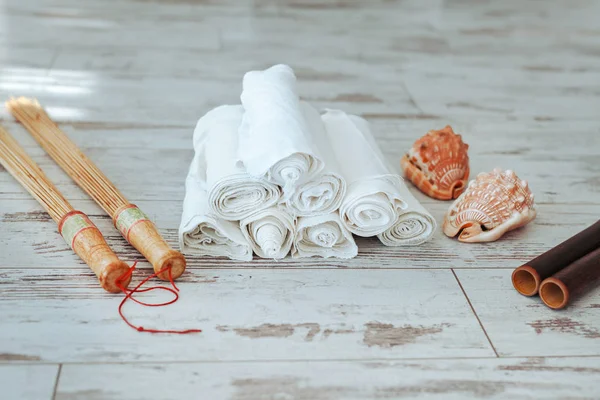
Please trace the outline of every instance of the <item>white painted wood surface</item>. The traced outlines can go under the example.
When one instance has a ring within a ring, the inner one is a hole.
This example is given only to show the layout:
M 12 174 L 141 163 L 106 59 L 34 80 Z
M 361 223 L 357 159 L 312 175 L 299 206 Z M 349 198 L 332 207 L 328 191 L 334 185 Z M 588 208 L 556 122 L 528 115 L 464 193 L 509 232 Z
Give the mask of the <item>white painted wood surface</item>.
M 4 399 L 32 400 L 49 399 L 53 397 L 59 369 L 58 365 L 23 365 L 13 364 L 11 365 L 0 365 L 0 379 L 1 397 Z M 36 361 L 36 358 L 20 357 L 13 357 L 11 358 L 4 354 L 0 354 L 0 359 L 17 362 L 30 361 Z
M 481 359 L 337 362 L 301 362 L 237 363 L 133 364 L 63 365 L 60 385 L 56 398 L 60 400 L 113 399 L 173 399 L 175 392 L 180 400 L 204 398 L 212 399 L 253 400 L 282 399 L 308 400 L 323 399 L 410 399 L 415 398 L 447 400 L 473 398 L 498 399 L 531 399 L 534 392 L 535 398 L 590 399 L 597 398 L 598 391 L 597 384 L 600 377 L 600 358 L 519 358 L 515 359 Z M 174 383 L 165 386 L 165 380 Z
M 106 295 L 86 270 L 74 269 L 55 271 L 35 270 L 3 270 L 1 314 L 6 316 L 0 323 L 0 353 L 13 353 L 50 362 L 121 361 L 167 361 L 175 357 L 178 361 L 289 360 L 460 357 L 495 356 L 493 351 L 450 270 L 251 270 L 208 270 L 188 275 L 177 281 L 182 296 L 179 302 L 167 308 L 140 307 L 132 303 L 125 306 L 125 313 L 132 322 L 147 328 L 166 329 L 171 327 L 204 329 L 203 334 L 180 336 L 141 334 L 125 326 L 116 312 L 121 296 Z M 158 294 L 140 297 L 152 304 L 169 297 Z M 40 328 L 47 332 L 42 343 L 39 339 Z M 113 336 L 107 348 L 106 339 Z M 18 335 L 18 342 L 10 341 Z
M 175 245 L 187 168 L 192 157 L 191 136 L 195 121 L 212 106 L 239 101 L 242 73 L 283 61 L 295 67 L 302 97 L 320 107 L 341 108 L 368 118 L 382 150 L 395 164 L 418 136 L 449 124 L 469 142 L 472 174 L 498 167 L 511 168 L 530 183 L 538 204 L 538 219 L 490 244 L 464 245 L 437 232 L 432 242 L 415 248 L 387 248 L 374 239 L 359 239 L 360 254 L 355 260 L 257 260 L 243 264 L 227 260 L 189 257 L 189 272 L 181 278 L 181 302 L 164 309 L 143 309 L 129 303 L 124 310 L 134 322 L 149 327 L 200 327 L 206 331 L 192 337 L 140 335 L 120 322 L 116 310 L 121 297 L 108 295 L 99 288 L 92 273 L 72 253 L 40 206 L 0 167 L 0 398 L 38 399 L 197 398 L 196 393 L 216 399 L 519 398 L 600 398 L 600 289 L 595 289 L 564 311 L 549 311 L 535 298 L 521 297 L 509 286 L 512 269 L 600 219 L 600 3 L 592 0 L 554 0 L 546 2 L 453 0 L 358 1 L 300 0 L 133 0 L 93 2 L 74 0 L 0 0 L 0 99 L 13 95 L 37 96 L 57 121 L 130 199 L 152 216 L 166 240 Z M 119 256 L 130 263 L 141 258 L 121 237 L 104 214 L 53 162 L 2 108 L 0 122 L 19 140 L 75 206 L 90 214 Z M 424 197 L 410 186 L 439 223 L 450 204 Z M 142 262 L 136 280 L 147 275 L 149 264 Z

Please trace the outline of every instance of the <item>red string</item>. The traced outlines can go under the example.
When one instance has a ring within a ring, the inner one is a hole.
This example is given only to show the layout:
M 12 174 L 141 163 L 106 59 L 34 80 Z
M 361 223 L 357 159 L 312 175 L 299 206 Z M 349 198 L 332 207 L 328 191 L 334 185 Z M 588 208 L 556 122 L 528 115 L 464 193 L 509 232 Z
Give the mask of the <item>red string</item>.
M 170 266 L 160 271 L 155 273 L 141 281 L 134 289 L 128 289 L 122 286 L 122 282 L 128 277 L 132 276 L 137 264 L 137 260 L 130 269 L 116 280 L 117 287 L 122 290 L 125 295 L 118 308 L 119 314 L 126 324 L 140 332 L 159 333 L 185 334 L 203 332 L 199 329 L 175 330 L 167 330 L 147 329 L 141 326 L 137 326 L 131 323 L 123 314 L 122 309 L 127 300 L 130 299 L 141 305 L 153 307 L 157 307 L 169 305 L 175 303 L 179 298 L 178 291 L 179 291 L 172 277 L 172 271 Z M 165 290 L 174 294 L 176 296 L 172 300 L 162 303 L 145 303 L 133 297 L 133 293 L 142 293 L 154 290 Z M 154 286 L 149 288 L 141 289 L 140 288 L 151 279 L 161 274 L 168 270 L 169 280 L 174 289 L 164 286 Z

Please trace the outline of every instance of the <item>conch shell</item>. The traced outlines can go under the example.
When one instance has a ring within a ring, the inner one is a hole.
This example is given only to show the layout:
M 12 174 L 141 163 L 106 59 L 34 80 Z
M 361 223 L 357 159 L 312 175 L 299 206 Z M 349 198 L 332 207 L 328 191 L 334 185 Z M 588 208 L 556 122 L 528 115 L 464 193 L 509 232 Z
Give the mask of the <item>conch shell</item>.
M 525 225 L 536 217 L 536 212 L 534 204 L 534 197 L 530 190 L 526 181 L 520 180 L 512 170 L 504 171 L 495 168 L 491 173 L 481 173 L 469 183 L 467 189 L 451 206 L 445 216 L 443 226 L 443 231 L 447 236 L 452 237 L 459 233 L 458 241 L 467 242 L 488 242 L 498 240 L 504 233 Z
M 465 190 L 469 175 L 468 145 L 462 141 L 461 135 L 455 134 L 450 125 L 443 129 L 430 131 L 415 142 L 410 150 L 401 160 L 401 165 L 407 178 L 413 182 L 422 192 L 433 198 L 443 200 L 455 199 Z

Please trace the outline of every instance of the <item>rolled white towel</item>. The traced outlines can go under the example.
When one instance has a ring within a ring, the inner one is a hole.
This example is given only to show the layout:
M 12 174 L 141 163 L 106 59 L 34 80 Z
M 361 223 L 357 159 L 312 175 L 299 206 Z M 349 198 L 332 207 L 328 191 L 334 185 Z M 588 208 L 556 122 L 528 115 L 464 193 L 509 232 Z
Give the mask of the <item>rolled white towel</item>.
M 348 183 L 347 193 L 340 208 L 340 216 L 343 222 L 352 233 L 361 236 L 378 236 L 383 243 L 389 246 L 419 244 L 430 238 L 435 230 L 436 224 L 433 218 L 410 193 L 396 169 L 386 159 L 376 143 L 370 131 L 369 124 L 362 118 L 348 115 L 341 111 L 330 110 L 322 116 L 328 137 L 334 150 L 343 175 Z
M 283 202 L 291 214 L 297 216 L 313 216 L 330 214 L 339 208 L 346 193 L 346 182 L 340 172 L 339 166 L 328 139 L 320 115 L 316 109 L 306 102 L 301 102 L 300 106 L 312 138 L 324 162 L 324 170 L 306 182 L 297 186 L 293 194 Z
M 272 182 L 284 187 L 284 198 L 293 195 L 296 186 L 310 179 L 322 170 L 324 165 L 315 148 L 299 105 L 299 98 L 296 86 L 296 78 L 291 68 L 286 65 L 277 65 L 263 71 L 252 71 L 245 74 L 243 81 L 243 89 L 241 100 L 245 111 L 240 129 L 239 157 L 250 174 L 259 177 L 263 177 Z
M 183 206 L 182 218 L 179 230 L 179 242 L 181 251 L 188 255 L 224 256 L 235 260 L 248 261 L 252 259 L 252 251 L 250 245 L 243 235 L 238 224 L 233 222 L 224 220 L 212 214 L 209 209 L 205 178 L 205 164 L 197 153 L 190 166 L 185 186 L 186 190 Z
M 351 232 L 359 236 L 367 237 L 377 235 L 384 232 L 394 224 L 398 217 L 398 210 L 406 206 L 402 200 L 398 188 L 401 181 L 399 176 L 393 173 L 371 135 L 367 122 L 358 117 L 348 115 L 342 111 L 336 110 L 328 110 L 322 117 L 326 130 L 327 136 L 330 142 L 344 178 L 348 185 L 346 195 L 340 207 L 340 216 L 343 222 Z
M 351 234 L 341 222 L 338 212 L 334 212 L 327 215 L 314 216 L 310 217 L 300 217 L 297 221 L 293 248 L 292 249 L 292 258 L 300 258 L 316 256 L 325 258 L 334 257 L 347 259 L 355 257 L 358 253 L 358 248 Z
M 244 167 L 238 160 L 238 142 L 239 129 L 244 111 L 242 105 L 224 105 L 210 111 L 198 121 L 194 134 L 196 146 L 203 146 L 206 160 L 206 175 L 209 198 L 208 199 L 211 210 L 214 214 L 224 219 L 232 221 L 238 221 L 259 210 L 271 207 L 279 201 L 281 194 L 279 187 L 263 178 L 256 177 L 247 173 Z
M 240 221 L 240 227 L 245 238 L 250 244 L 256 254 L 260 257 L 265 258 L 282 259 L 288 254 L 293 244 L 294 230 L 294 222 L 291 216 L 286 212 L 276 207 L 271 207 L 251 215 Z
M 399 196 L 398 186 L 400 182 L 399 178 L 392 175 L 381 175 L 355 181 L 349 184 L 346 196 L 341 205 L 339 211 L 343 222 L 350 231 L 358 236 L 367 237 L 378 235 L 393 226 L 398 217 L 399 209 L 404 209 L 406 205 Z
M 384 232 L 377 236 L 383 244 L 387 246 L 409 246 L 418 245 L 430 239 L 433 235 L 437 227 L 436 221 L 432 216 L 418 201 L 409 190 L 403 182 L 400 187 L 401 196 L 407 207 L 401 210 L 400 209 L 398 218 L 394 225 Z

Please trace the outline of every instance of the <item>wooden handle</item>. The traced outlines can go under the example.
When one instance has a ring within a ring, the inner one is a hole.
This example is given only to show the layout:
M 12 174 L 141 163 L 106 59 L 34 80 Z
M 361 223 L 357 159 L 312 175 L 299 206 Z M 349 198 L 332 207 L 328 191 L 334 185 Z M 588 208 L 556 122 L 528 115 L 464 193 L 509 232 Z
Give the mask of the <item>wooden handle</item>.
M 174 250 L 167 244 L 157 230 L 153 222 L 135 205 L 131 204 L 121 207 L 115 214 L 114 221 L 115 225 L 129 243 L 133 245 L 152 265 L 159 278 L 165 280 L 169 280 L 169 272 L 164 270 L 171 267 L 171 278 L 176 279 L 182 275 L 186 267 L 186 261 L 184 257 L 181 253 Z
M 130 267 L 124 262 L 119 259 L 109 247 L 104 238 L 98 229 L 89 219 L 85 214 L 79 211 L 72 211 L 65 215 L 59 223 L 59 231 L 63 237 L 76 253 L 91 269 L 96 275 L 102 287 L 107 291 L 113 293 L 121 292 L 120 286 L 124 288 L 128 286 L 131 276 L 126 274 Z M 120 282 L 117 280 L 124 275 L 126 277 Z

